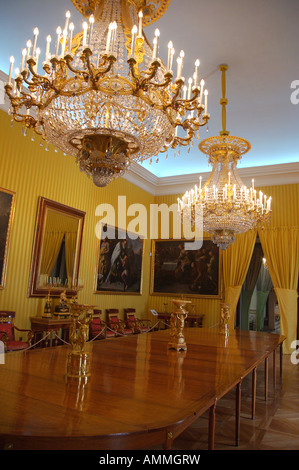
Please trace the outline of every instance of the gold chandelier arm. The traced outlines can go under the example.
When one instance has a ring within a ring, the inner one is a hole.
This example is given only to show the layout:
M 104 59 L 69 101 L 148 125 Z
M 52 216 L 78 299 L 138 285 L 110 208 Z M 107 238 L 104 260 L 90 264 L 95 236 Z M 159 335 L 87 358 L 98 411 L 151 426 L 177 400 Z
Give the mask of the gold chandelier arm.
M 21 73 L 23 81 L 28 85 L 30 90 L 31 90 L 32 87 L 36 87 L 36 83 L 32 82 L 33 81 L 29 81 L 29 74 L 28 70 L 24 69 Z M 20 85 L 21 87 L 21 84 Z
M 88 48 L 86 48 L 83 52 L 82 57 L 81 55 L 81 60 L 85 63 L 89 73 L 88 77 L 90 78 L 92 83 L 96 88 L 96 83 L 99 79 L 99 78 L 108 73 L 111 69 L 113 64 L 116 60 L 116 58 L 113 54 L 109 55 L 109 56 L 105 54 L 103 57 L 103 62 L 102 60 L 101 66 L 106 64 L 108 61 L 108 65 L 105 69 L 101 69 L 100 66 L 96 69 L 91 65 L 90 60 L 90 56 L 92 55 L 92 51 Z M 83 77 L 84 75 L 84 70 L 83 72 Z
M 94 77 L 94 69 L 92 66 L 91 68 L 90 57 L 92 55 L 92 51 L 88 48 L 85 48 L 83 51 L 81 58 L 82 61 L 85 65 L 88 71 L 92 81 L 93 81 Z
M 30 83 L 29 84 L 27 80 L 25 80 L 27 84 L 33 85 L 37 86 L 36 81 L 39 80 L 37 81 L 43 80 L 41 81 L 46 82 L 50 83 L 50 82 L 47 77 L 42 76 L 36 73 L 36 71 L 33 67 L 37 64 L 36 63 L 33 59 L 29 59 L 27 62 L 29 70 L 33 78 L 33 81 Z M 29 74 L 28 75 L 29 77 Z M 34 80 L 35 79 L 37 80 Z
M 149 70 L 144 72 L 144 74 L 142 72 L 141 75 L 143 78 L 141 81 L 141 86 L 142 88 L 146 87 L 151 84 L 151 80 L 155 77 L 158 70 L 161 65 L 159 61 L 155 60 L 157 61 L 152 62 L 152 63 Z M 144 75 L 148 75 L 146 76 L 142 76 Z
M 116 60 L 116 57 L 113 55 L 104 55 L 102 63 L 101 63 L 96 70 L 90 63 L 89 58 L 91 54 L 91 50 L 87 48 L 82 53 L 81 59 L 86 66 L 89 73 L 88 75 L 87 71 L 77 69 L 72 66 L 73 57 L 68 54 L 64 59 L 69 70 L 74 73 L 78 77 L 83 77 L 83 79 L 90 77 L 93 84 L 96 89 L 97 87 L 97 83 L 99 79 L 110 71 L 112 66 Z M 109 62 L 105 69 L 104 67 L 103 69 L 100 68 Z
M 228 69 L 228 65 L 224 64 L 220 64 L 219 68 L 222 73 L 221 79 L 222 85 L 222 97 L 220 101 L 221 107 L 222 105 L 222 130 L 219 135 L 229 135 L 229 131 L 226 130 L 226 108 L 228 101 L 226 97 L 226 72 Z
M 77 76 L 83 76 L 84 78 L 84 73 L 86 76 L 86 72 L 82 71 L 84 70 L 75 69 L 72 65 L 73 58 L 70 54 L 66 55 L 64 59 L 69 70 L 75 74 Z
M 197 130 L 198 130 L 198 128 L 203 126 L 206 125 L 207 122 L 209 118 L 208 115 L 204 115 L 203 117 L 202 115 L 202 120 L 200 121 L 195 118 L 187 119 L 181 122 L 177 122 L 177 126 L 179 126 L 183 128 L 185 130 L 192 130 L 193 132 Z M 191 126 L 194 125 L 194 128 Z
M 104 69 L 100 69 L 100 67 L 98 67 L 96 71 L 95 80 L 96 82 L 102 77 L 108 73 L 111 69 L 113 65 L 116 61 L 116 57 L 113 55 L 109 55 L 111 56 L 105 56 L 103 57 L 104 59 L 101 65 L 105 65 L 107 61 L 109 61 L 108 66 Z
M 192 93 L 195 95 L 192 98 L 188 99 L 178 99 L 177 102 L 178 104 L 183 106 L 183 108 L 188 110 L 189 111 L 193 111 L 199 108 L 198 107 L 196 104 L 196 99 L 197 99 L 199 95 L 199 91 L 198 89 L 194 89 Z M 189 104 L 194 104 L 194 106 L 192 107 L 187 105 Z M 202 108 L 203 110 L 203 107 Z
M 166 111 L 167 108 L 172 108 L 176 107 L 179 100 L 178 101 L 178 97 L 184 84 L 184 81 L 180 79 L 175 81 L 175 85 L 173 93 L 173 96 L 170 102 L 165 104 L 163 107 Z
M 148 83 L 150 84 L 150 85 L 155 87 L 156 88 L 164 88 L 168 86 L 171 82 L 173 77 L 171 73 L 167 72 L 164 76 L 165 77 L 165 81 L 164 82 L 160 84 L 153 82 Z
M 154 86 L 161 87 L 167 85 L 170 81 L 166 81 L 164 85 L 162 84 L 157 84 L 151 81 L 156 75 L 157 71 L 161 65 L 159 61 L 155 60 L 151 65 L 148 71 L 143 71 L 139 73 L 135 73 L 138 68 L 136 68 L 137 60 L 132 56 L 128 61 L 128 62 L 132 76 L 135 80 L 136 86 L 136 91 L 140 90 L 146 90 L 149 85 Z
M 27 127 L 35 127 L 36 119 L 28 115 L 21 114 L 19 111 L 24 105 L 28 110 L 33 107 L 41 108 L 41 103 L 36 101 L 31 95 L 21 92 L 21 96 L 15 96 L 11 93 L 12 91 L 12 86 L 8 84 L 5 86 L 5 90 L 10 99 L 13 110 L 13 116 L 15 121 L 20 122 L 25 122 Z M 34 122 L 34 125 L 28 126 L 26 121 L 31 120 Z

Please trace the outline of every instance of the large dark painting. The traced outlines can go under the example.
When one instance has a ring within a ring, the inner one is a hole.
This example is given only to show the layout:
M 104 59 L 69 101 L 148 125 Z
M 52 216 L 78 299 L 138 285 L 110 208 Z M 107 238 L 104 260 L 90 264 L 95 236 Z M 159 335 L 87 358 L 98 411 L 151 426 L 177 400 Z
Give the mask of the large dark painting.
M 208 297 L 220 297 L 220 259 L 219 248 L 209 239 L 204 239 L 201 249 L 192 250 L 186 249 L 184 240 L 165 240 L 153 241 L 152 250 L 151 283 L 151 293 L 163 295 L 192 295 Z
M 144 244 L 144 240 L 123 230 L 117 228 L 102 226 L 101 240 L 99 241 L 95 290 L 96 293 L 107 293 L 112 294 L 116 293 L 127 294 L 141 294 L 142 284 L 142 268 Z
M 11 229 L 14 213 L 14 205 L 15 193 L 11 191 L 0 188 L 0 289 L 4 289 L 5 285 L 7 265 L 9 244 Z

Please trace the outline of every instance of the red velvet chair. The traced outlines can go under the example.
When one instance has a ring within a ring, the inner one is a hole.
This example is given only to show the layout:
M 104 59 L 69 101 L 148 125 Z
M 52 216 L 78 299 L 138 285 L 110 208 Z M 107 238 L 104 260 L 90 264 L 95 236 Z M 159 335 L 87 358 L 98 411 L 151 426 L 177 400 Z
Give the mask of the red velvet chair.
M 0 340 L 3 341 L 6 352 L 10 351 L 14 351 L 21 350 L 28 348 L 31 344 L 32 339 L 34 335 L 33 330 L 24 329 L 20 329 L 14 325 L 15 313 L 14 311 L 0 311 Z M 27 341 L 19 340 L 15 340 L 15 331 L 23 332 L 27 334 Z
M 95 338 L 100 340 L 101 339 L 109 338 L 117 336 L 115 332 L 107 329 L 107 326 L 105 322 L 100 317 L 102 313 L 102 311 L 97 309 L 94 309 L 94 314 L 93 319 L 90 325 L 90 334 L 89 339 L 91 340 Z
M 107 324 L 110 330 L 113 330 L 116 334 L 116 336 L 120 336 L 133 334 L 133 329 L 131 328 L 127 328 L 125 321 L 120 319 L 119 316 L 119 310 L 117 309 L 106 309 L 107 320 Z
M 128 308 L 124 309 L 127 327 L 133 329 L 133 330 L 135 334 L 147 332 L 151 327 L 151 321 L 146 319 L 138 319 L 136 316 L 136 310 L 132 308 Z

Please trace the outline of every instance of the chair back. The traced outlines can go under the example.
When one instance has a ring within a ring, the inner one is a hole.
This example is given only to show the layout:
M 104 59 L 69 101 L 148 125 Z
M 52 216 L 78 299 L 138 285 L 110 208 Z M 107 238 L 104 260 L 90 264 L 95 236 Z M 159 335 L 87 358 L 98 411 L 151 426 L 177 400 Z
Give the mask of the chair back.
M 8 340 L 14 340 L 14 326 L 15 312 L 13 311 L 0 311 L 0 330 L 1 332 L 5 332 L 7 334 Z
M 93 318 L 92 322 L 98 321 L 98 319 L 100 323 L 100 319 L 102 314 L 102 310 L 100 309 L 93 309 Z
M 124 309 L 125 317 L 128 321 L 135 321 L 136 319 L 136 309 L 132 308 L 126 308 Z
M 106 311 L 108 322 L 119 322 L 119 310 L 117 309 L 106 309 Z

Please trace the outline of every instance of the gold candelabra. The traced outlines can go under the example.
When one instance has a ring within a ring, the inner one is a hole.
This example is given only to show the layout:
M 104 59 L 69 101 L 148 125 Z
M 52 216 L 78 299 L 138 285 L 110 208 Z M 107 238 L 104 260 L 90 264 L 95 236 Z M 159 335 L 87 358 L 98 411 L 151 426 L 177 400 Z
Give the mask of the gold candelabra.
M 186 351 L 187 347 L 184 335 L 183 333 L 185 321 L 188 315 L 188 311 L 185 308 L 186 304 L 189 304 L 193 302 L 182 299 L 173 299 L 172 302 L 176 308 L 171 314 L 170 321 L 170 340 L 168 344 L 168 349 L 173 349 L 179 351 Z
M 230 310 L 230 305 L 223 303 L 221 303 L 220 308 L 220 331 L 226 333 L 224 334 L 228 334 L 229 330 L 229 326 Z
M 69 330 L 69 337 L 72 348 L 72 351 L 68 354 L 67 363 L 67 371 L 66 373 L 67 377 L 79 378 L 91 376 L 90 363 L 90 353 L 86 349 L 86 343 L 89 337 L 89 326 L 92 320 L 94 306 L 83 304 L 79 304 L 76 302 L 69 301 L 69 305 L 71 316 L 71 324 Z

